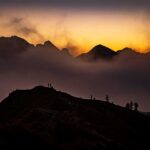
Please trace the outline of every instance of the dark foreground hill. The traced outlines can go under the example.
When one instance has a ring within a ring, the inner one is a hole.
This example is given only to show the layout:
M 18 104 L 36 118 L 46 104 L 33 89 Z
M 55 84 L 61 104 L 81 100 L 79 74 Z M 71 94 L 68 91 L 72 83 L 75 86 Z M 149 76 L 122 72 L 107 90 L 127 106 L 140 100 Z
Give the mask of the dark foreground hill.
M 141 114 L 137 112 L 129 110 L 106 102 L 94 100 L 88 100 L 77 98 L 61 92 L 55 90 L 55 89 L 40 86 L 30 90 L 17 90 L 10 94 L 0 105 L 0 149 L 27 149 L 34 148 L 58 150 L 127 150 L 150 150 L 149 142 L 150 126 L 150 121 L 148 117 Z

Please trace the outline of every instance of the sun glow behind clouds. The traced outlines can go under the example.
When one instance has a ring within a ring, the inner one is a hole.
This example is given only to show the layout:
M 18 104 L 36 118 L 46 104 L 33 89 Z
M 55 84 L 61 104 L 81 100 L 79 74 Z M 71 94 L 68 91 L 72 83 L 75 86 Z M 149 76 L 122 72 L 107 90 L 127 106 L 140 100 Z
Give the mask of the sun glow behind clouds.
M 53 42 L 57 46 L 60 48 L 67 47 L 73 50 L 72 53 L 75 55 L 90 50 L 94 46 L 98 44 L 102 44 L 107 46 L 115 50 L 121 49 L 125 47 L 131 47 L 138 50 L 142 52 L 146 52 L 149 47 L 149 42 L 148 33 L 150 33 L 148 27 L 148 21 L 143 17 L 145 17 L 143 12 L 134 12 L 112 11 L 86 11 L 65 10 L 55 9 L 40 10 L 38 9 L 20 9 L 16 10 L 12 9 L 7 11 L 5 7 L 5 12 L 10 12 L 8 14 L 4 14 L 2 9 L 1 18 L 0 31 L 1 35 L 5 36 L 16 35 L 20 36 L 26 39 L 30 42 L 35 44 L 40 42 L 44 42 L 45 40 L 49 40 Z M 19 28 L 26 28 L 28 29 L 33 28 L 36 32 L 34 33 L 26 34 L 18 30 L 20 24 L 24 26 Z M 22 18 L 22 23 L 18 24 L 18 28 L 10 21 L 14 18 Z

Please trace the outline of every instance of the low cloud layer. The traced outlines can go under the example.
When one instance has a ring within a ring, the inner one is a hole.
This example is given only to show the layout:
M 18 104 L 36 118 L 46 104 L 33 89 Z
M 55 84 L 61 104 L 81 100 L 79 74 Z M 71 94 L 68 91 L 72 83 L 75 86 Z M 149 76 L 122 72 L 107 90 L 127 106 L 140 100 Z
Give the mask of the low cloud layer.
M 55 88 L 59 90 L 67 92 L 75 96 L 89 98 L 91 94 L 98 99 L 104 99 L 106 94 L 109 94 L 110 100 L 117 104 L 122 105 L 129 101 L 137 101 L 140 105 L 140 109 L 146 111 L 150 111 L 150 95 L 149 91 L 150 87 L 150 72 L 149 68 L 150 58 L 150 54 L 145 55 L 141 55 L 128 51 L 123 52 L 113 61 L 100 61 L 96 63 L 92 63 L 82 62 L 73 58 L 54 49 L 46 47 L 33 47 L 28 49 L 24 52 L 19 54 L 16 59 L 0 59 L 0 97 L 1 99 L 7 96 L 10 91 L 17 89 L 22 89 L 31 88 L 37 85 L 43 85 L 47 86 L 47 83 L 52 83 Z M 4 50 L 0 49 L 0 53 Z

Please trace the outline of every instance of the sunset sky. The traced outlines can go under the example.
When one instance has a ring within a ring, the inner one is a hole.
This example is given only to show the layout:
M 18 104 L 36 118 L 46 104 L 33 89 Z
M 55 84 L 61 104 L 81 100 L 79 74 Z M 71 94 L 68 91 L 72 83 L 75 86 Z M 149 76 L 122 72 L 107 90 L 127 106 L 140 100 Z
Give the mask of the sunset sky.
M 115 50 L 119 50 L 125 47 L 130 47 L 135 49 L 141 52 L 146 52 L 150 50 L 150 27 L 150 4 L 149 0 L 131 0 L 133 1 L 125 0 L 104 0 L 100 1 L 94 0 L 60 0 L 62 1 L 57 0 L 53 1 L 49 0 L 0 0 L 0 16 L 1 20 L 0 25 L 0 36 L 8 36 L 15 35 L 20 36 L 24 38 L 30 42 L 35 44 L 44 42 L 46 40 L 51 40 L 54 44 L 60 48 L 67 47 L 72 50 L 72 53 L 76 55 L 83 52 L 89 51 L 93 47 L 98 44 L 102 44 L 107 46 Z

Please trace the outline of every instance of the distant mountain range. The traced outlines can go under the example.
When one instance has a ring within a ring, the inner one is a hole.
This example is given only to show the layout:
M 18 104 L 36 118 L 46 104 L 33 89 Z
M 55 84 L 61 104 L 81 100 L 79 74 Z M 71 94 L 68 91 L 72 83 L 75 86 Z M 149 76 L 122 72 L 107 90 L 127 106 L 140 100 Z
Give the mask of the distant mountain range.
M 21 38 L 16 36 L 11 36 L 13 37 L 1 37 L 0 40 L 0 48 L 1 52 L 0 54 L 0 58 L 10 58 L 13 56 L 14 56 L 18 55 L 22 53 L 30 48 L 45 48 L 56 51 L 65 55 L 71 56 L 68 49 L 66 48 L 62 49 L 64 50 L 59 50 L 52 42 L 48 41 L 47 41 L 43 44 L 38 44 L 35 46 L 29 43 L 25 40 Z M 97 45 L 88 52 L 86 53 L 84 53 L 76 57 L 78 59 L 85 61 L 97 61 L 102 59 L 103 60 L 111 60 L 117 56 L 121 53 L 126 52 L 131 52 L 135 54 L 141 54 L 134 51 L 130 48 L 125 48 L 122 50 L 118 50 L 120 51 L 116 52 L 113 50 L 105 46 L 101 45 Z
M 11 58 L 11 57 L 19 55 L 24 52 L 32 48 L 43 49 L 47 49 L 51 50 L 55 52 L 58 52 L 63 54 L 63 52 L 66 56 L 66 54 L 72 56 L 69 54 L 69 50 L 65 49 L 65 52 L 64 50 L 60 51 L 52 42 L 48 41 L 44 42 L 44 44 L 38 44 L 35 46 L 32 44 L 31 44 L 25 40 L 21 38 L 16 36 L 11 36 L 13 37 L 1 37 L 0 40 L 0 49 L 1 53 L 0 54 L 0 58 Z
M 0 103 L 0 149 L 21 149 L 38 148 L 42 149 L 65 150 L 83 150 L 87 149 L 92 150 L 114 150 L 149 150 L 150 148 L 149 142 L 150 126 L 150 119 L 149 117 L 138 112 L 127 109 L 104 101 L 87 99 L 77 98 L 65 93 L 56 90 L 52 87 L 47 87 L 39 86 L 29 90 L 17 90 L 13 92 L 5 99 Z

